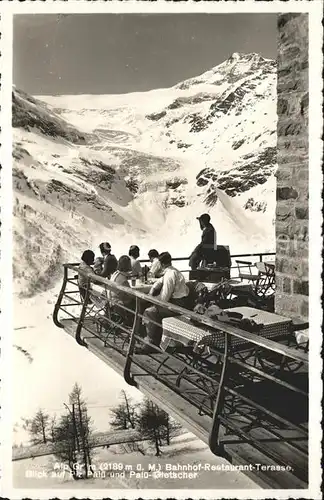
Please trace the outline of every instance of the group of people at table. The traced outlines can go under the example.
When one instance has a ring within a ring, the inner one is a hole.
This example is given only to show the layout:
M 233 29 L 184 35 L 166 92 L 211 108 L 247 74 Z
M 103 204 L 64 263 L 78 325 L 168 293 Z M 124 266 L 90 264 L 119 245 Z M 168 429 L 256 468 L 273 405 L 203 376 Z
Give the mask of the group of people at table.
M 172 265 L 172 258 L 169 252 L 158 253 L 155 249 L 149 250 L 148 255 L 151 264 L 149 268 L 141 266 L 139 259 L 140 251 L 138 246 L 132 245 L 129 249 L 128 255 L 122 255 L 118 260 L 111 252 L 111 245 L 107 242 L 99 244 L 101 256 L 96 259 L 93 250 L 87 250 L 83 253 L 79 267 L 78 282 L 81 297 L 85 297 L 89 274 L 95 274 L 107 279 L 116 284 L 125 287 L 130 287 L 130 282 L 139 279 L 154 281 L 149 291 L 149 295 L 154 296 L 162 301 L 167 302 L 183 307 L 188 308 L 190 290 L 182 273 Z M 146 341 L 158 347 L 162 338 L 162 319 L 175 315 L 170 310 L 149 303 L 143 313 L 143 322 L 146 328 Z M 189 263 L 192 268 L 196 268 L 201 260 L 205 258 L 212 247 L 214 248 L 216 243 L 216 233 L 210 222 L 210 217 L 207 213 L 198 218 L 202 234 L 201 242 L 192 252 Z M 115 311 L 120 312 L 126 322 L 133 320 L 133 314 L 128 314 L 127 309 L 133 311 L 135 307 L 134 295 L 117 290 L 109 290 L 109 300 Z M 148 344 L 140 350 L 144 353 L 152 350 Z

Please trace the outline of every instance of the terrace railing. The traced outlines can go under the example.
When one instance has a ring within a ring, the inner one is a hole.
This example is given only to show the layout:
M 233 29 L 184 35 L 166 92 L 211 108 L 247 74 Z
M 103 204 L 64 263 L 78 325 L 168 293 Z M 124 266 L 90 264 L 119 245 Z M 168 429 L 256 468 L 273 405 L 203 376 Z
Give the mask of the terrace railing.
M 94 343 L 117 353 L 122 364 L 125 382 L 140 389 L 144 379 L 148 381 L 154 378 L 194 407 L 198 414 L 209 417 L 209 447 L 214 454 L 226 456 L 227 450 L 247 444 L 274 463 L 291 468 L 290 481 L 297 486 L 307 483 L 307 423 L 308 393 L 307 384 L 308 354 L 296 345 L 292 324 L 289 331 L 281 332 L 272 340 L 225 323 L 198 314 L 130 288 L 120 286 L 94 274 L 88 277 L 85 299 L 80 296 L 77 277 L 78 265 L 64 264 L 64 281 L 53 313 L 54 324 L 62 328 L 74 328 L 75 338 L 79 345 L 90 347 Z M 149 345 L 143 335 L 143 311 L 150 306 L 162 308 L 175 316 L 183 316 L 198 328 L 204 330 L 210 345 L 191 344 L 165 349 L 154 347 L 152 352 L 143 355 L 140 348 Z M 121 292 L 130 298 L 133 306 L 127 308 L 119 302 L 117 310 L 109 297 L 111 292 Z M 131 317 L 133 321 L 125 321 L 125 317 Z M 264 254 L 256 254 L 261 258 Z
M 261 252 L 257 253 L 249 253 L 235 254 L 231 255 L 232 262 L 231 271 L 234 278 L 237 274 L 238 267 L 235 263 L 235 259 L 248 258 L 253 264 L 264 261 L 268 257 L 273 257 L 277 254 L 274 252 Z M 179 263 L 180 262 L 186 264 L 184 269 L 178 269 L 184 273 L 188 273 L 191 271 L 188 264 L 189 262 L 189 257 L 176 257 L 171 259 L 173 260 L 171 261 Z M 141 264 L 148 264 L 151 262 L 147 259 L 140 259 Z M 249 267 L 247 266 L 242 266 L 241 264 L 240 268 Z

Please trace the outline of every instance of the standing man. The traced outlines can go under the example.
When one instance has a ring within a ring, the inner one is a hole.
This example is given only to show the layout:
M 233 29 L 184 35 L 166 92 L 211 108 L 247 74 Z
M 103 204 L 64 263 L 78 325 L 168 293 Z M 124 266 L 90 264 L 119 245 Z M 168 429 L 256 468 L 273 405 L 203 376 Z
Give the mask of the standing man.
M 200 227 L 202 231 L 201 240 L 200 244 L 194 249 L 190 257 L 189 262 L 189 266 L 193 269 L 197 269 L 200 263 L 204 260 L 208 263 L 212 263 L 215 259 L 215 252 L 217 248 L 217 241 L 216 232 L 213 226 L 210 221 L 210 215 L 205 213 L 196 219 L 199 221 Z

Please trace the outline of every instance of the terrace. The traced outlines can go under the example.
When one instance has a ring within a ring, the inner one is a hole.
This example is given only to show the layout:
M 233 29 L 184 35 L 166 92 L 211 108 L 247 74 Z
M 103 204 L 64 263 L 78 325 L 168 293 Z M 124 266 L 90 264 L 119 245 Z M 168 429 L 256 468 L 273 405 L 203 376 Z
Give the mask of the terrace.
M 87 294 L 84 300 L 80 297 L 77 279 L 78 264 L 65 264 L 63 285 L 53 314 L 54 323 L 74 337 L 79 345 L 87 348 L 123 377 L 128 384 L 136 387 L 209 445 L 212 452 L 234 463 L 246 466 L 246 473 L 264 487 L 281 488 L 306 488 L 308 478 L 308 343 L 297 344 L 295 332 L 308 325 L 255 308 L 244 307 L 255 317 L 253 321 L 238 321 L 236 313 L 243 307 L 226 308 L 225 318 L 213 319 L 159 300 L 139 290 L 148 290 L 148 284 L 139 283 L 132 288 L 122 287 L 93 274 L 88 280 Z M 170 309 L 174 316 L 163 321 L 164 337 L 160 348 L 156 347 L 151 354 L 141 354 L 139 350 L 146 342 L 142 334 L 142 320 L 144 308 L 154 304 Z M 132 296 L 136 303 L 136 311 L 126 310 L 133 315 L 133 324 L 130 328 L 123 322 L 123 314 L 114 312 L 114 306 L 108 301 L 109 291 L 118 289 Z M 247 256 L 237 255 L 232 259 L 249 258 L 248 263 L 255 259 L 257 265 L 274 256 L 260 254 Z M 221 279 L 216 287 L 242 274 L 242 268 L 234 265 L 229 280 Z

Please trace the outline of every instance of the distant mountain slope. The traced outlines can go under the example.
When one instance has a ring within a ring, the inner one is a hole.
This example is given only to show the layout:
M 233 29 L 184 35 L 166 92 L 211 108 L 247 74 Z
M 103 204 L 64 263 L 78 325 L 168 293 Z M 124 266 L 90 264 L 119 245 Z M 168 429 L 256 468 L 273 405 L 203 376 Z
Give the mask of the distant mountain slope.
M 91 448 L 102 447 L 117 444 L 128 443 L 132 443 L 145 440 L 145 437 L 141 436 L 137 431 L 131 430 L 113 430 L 115 431 L 99 432 L 93 434 L 91 442 Z M 52 443 L 43 444 L 24 446 L 17 446 L 12 448 L 12 461 L 21 460 L 43 456 L 52 455 L 53 453 L 54 447 Z
M 183 254 L 189 254 L 200 233 L 194 221 L 198 212 L 209 210 L 216 221 L 220 240 L 231 244 L 234 250 L 272 249 L 274 244 L 273 226 L 276 155 L 276 64 L 255 54 L 236 54 L 223 63 L 197 77 L 182 82 L 171 88 L 117 96 L 62 96 L 35 98 L 17 89 L 13 91 L 14 160 L 13 181 L 15 191 L 14 222 L 15 253 L 14 267 L 17 289 L 28 296 L 52 285 L 58 277 L 60 263 L 67 259 L 75 260 L 86 247 L 94 248 L 102 240 L 112 240 L 116 253 L 125 253 L 129 245 L 138 241 L 145 252 L 152 245 L 162 247 L 169 241 L 169 249 L 176 254 L 180 245 Z

